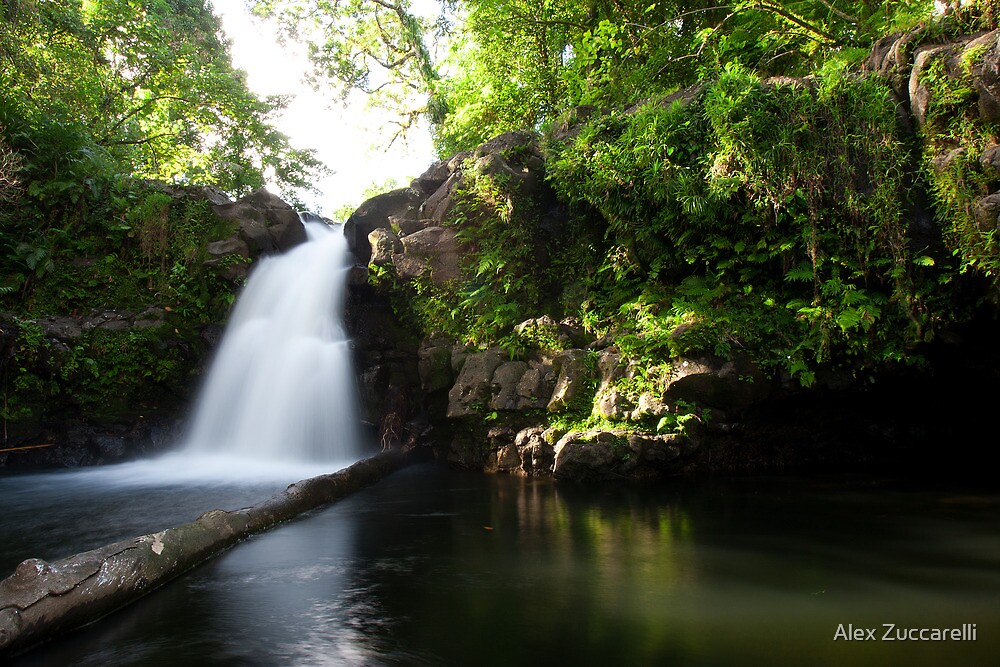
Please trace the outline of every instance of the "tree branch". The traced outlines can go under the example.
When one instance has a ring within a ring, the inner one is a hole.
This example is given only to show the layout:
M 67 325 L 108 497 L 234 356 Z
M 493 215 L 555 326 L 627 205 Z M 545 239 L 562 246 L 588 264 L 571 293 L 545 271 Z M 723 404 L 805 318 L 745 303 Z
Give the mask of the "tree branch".
M 752 7 L 768 11 L 785 19 L 806 30 L 822 37 L 833 43 L 841 43 L 841 40 L 828 32 L 818 27 L 811 25 L 803 19 L 787 11 L 783 8 L 779 6 L 773 5 L 763 0 L 757 0 Z

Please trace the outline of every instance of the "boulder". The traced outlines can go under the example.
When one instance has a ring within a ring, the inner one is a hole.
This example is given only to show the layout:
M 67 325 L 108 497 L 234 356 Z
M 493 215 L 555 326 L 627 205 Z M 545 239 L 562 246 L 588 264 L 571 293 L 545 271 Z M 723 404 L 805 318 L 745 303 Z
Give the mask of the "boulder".
M 492 348 L 483 352 L 468 355 L 450 392 L 447 410 L 447 417 L 452 419 L 475 414 L 491 400 L 493 375 L 502 362 L 503 356 L 500 348 Z
M 455 173 L 462 169 L 468 159 L 472 157 L 474 151 L 470 150 L 458 152 L 448 160 L 447 165 L 449 172 L 454 174 Z
M 449 166 L 449 162 L 445 160 L 441 160 L 432 164 L 426 171 L 411 182 L 410 187 L 427 195 L 434 193 L 448 179 L 452 172 Z
M 934 61 L 943 60 L 943 72 L 945 76 L 968 85 L 969 78 L 975 91 L 980 119 L 988 123 L 1000 123 L 1000 48 L 998 44 L 998 30 L 977 36 L 967 37 L 954 43 L 919 47 L 914 56 L 907 89 L 911 112 L 918 125 L 924 124 L 933 93 L 924 83 L 924 73 Z
M 612 388 L 599 393 L 595 400 L 593 411 L 594 414 L 613 420 L 622 420 L 630 418 L 633 410 L 633 405 L 626 395 L 617 389 Z
M 939 46 L 921 47 L 916 53 L 910 73 L 907 92 L 911 113 L 917 124 L 922 125 L 926 119 L 926 115 L 931 98 L 929 89 L 921 81 L 921 75 L 931 62 L 949 51 L 950 46 Z
M 559 350 L 574 347 L 583 347 L 589 341 L 585 335 L 580 335 L 582 330 L 555 320 L 548 314 L 543 316 L 526 320 L 515 326 L 514 331 L 518 336 L 544 350 Z
M 966 151 L 964 147 L 955 148 L 936 156 L 931 162 L 932 167 L 939 176 L 952 169 L 954 165 L 966 155 Z
M 133 323 L 134 329 L 148 329 L 158 327 L 164 325 L 166 318 L 166 311 L 162 308 L 153 306 L 145 310 L 141 313 L 135 316 Z
M 403 251 L 393 256 L 393 260 L 397 270 L 397 275 L 402 279 L 410 279 L 427 274 L 435 284 L 442 285 L 460 278 L 459 253 L 455 230 L 450 228 L 436 227 L 428 227 L 401 238 Z
M 771 391 L 765 376 L 757 365 L 744 355 L 737 355 L 731 359 L 709 356 L 693 359 L 679 359 L 673 365 L 663 399 L 667 402 L 685 401 L 704 407 L 710 407 L 725 411 L 744 409 L 766 398 Z
M 979 161 L 981 167 L 988 176 L 994 179 L 1000 179 L 1000 146 L 994 144 L 986 148 L 981 155 Z
M 490 409 L 510 411 L 518 409 L 519 404 L 518 384 L 528 368 L 527 362 L 519 361 L 511 361 L 500 365 L 493 374 L 491 391 L 492 395 L 489 405 Z
M 237 282 L 246 278 L 249 270 L 249 265 L 252 255 L 248 245 L 238 234 L 226 239 L 210 243 L 205 247 L 209 258 L 203 262 L 204 266 L 211 268 L 221 277 L 232 282 Z
M 669 464 L 680 459 L 685 448 L 689 447 L 686 436 L 678 434 L 657 435 L 653 436 L 633 434 L 628 437 L 628 446 L 633 460 L 641 464 L 660 466 Z
M 521 465 L 521 460 L 518 450 L 512 444 L 504 444 L 495 450 L 495 463 L 487 468 L 487 471 L 495 471 L 510 472 L 519 470 Z
M 421 204 L 419 212 L 422 218 L 430 220 L 432 225 L 438 225 L 442 224 L 454 206 L 454 196 L 464 182 L 464 176 L 460 171 L 451 175 L 445 182 L 440 185 L 436 191 Z
M 375 229 L 368 234 L 368 241 L 372 251 L 369 263 L 378 266 L 386 266 L 392 264 L 394 254 L 402 252 L 403 246 L 395 234 L 389 229 L 380 227 Z
M 537 135 L 531 132 L 517 131 L 502 134 L 486 142 L 475 149 L 471 158 L 475 172 L 493 178 L 523 195 L 529 195 L 536 191 L 544 173 L 545 161 L 539 146 Z
M 397 276 L 402 280 L 412 280 L 428 274 L 430 269 L 425 261 L 416 257 L 404 254 L 398 254 L 393 256 L 393 263 Z
M 517 409 L 522 410 L 546 407 L 555 387 L 556 378 L 551 361 L 544 360 L 529 360 L 525 371 L 518 382 L 517 388 L 518 400 Z
M 645 392 L 640 395 L 634 410 L 629 417 L 636 422 L 646 418 L 657 418 L 662 417 L 670 411 L 670 406 L 668 405 L 658 397 Z
M 977 228 L 984 233 L 998 230 L 998 220 L 1000 220 L 1000 191 L 984 197 L 977 201 L 973 209 L 973 216 L 976 222 Z
M 980 58 L 976 58 L 969 66 L 972 74 L 973 84 L 978 95 L 978 109 L 980 118 L 983 122 L 992 123 L 1000 122 L 1000 47 L 998 47 L 998 31 L 993 31 L 968 42 L 963 50 L 963 56 L 977 51 L 985 47 Z
M 391 230 L 400 237 L 407 236 L 430 226 L 434 226 L 434 222 L 430 220 L 395 216 L 388 216 Z
M 79 338 L 83 332 L 81 322 L 74 318 L 62 316 L 53 316 L 37 320 L 43 331 L 45 336 L 65 343 L 72 342 Z
M 623 364 L 621 355 L 615 349 L 610 348 L 600 351 L 597 356 L 598 384 L 598 393 L 606 392 L 617 382 L 629 376 L 629 368 L 628 364 Z
M 619 431 L 601 431 L 571 432 L 562 437 L 554 447 L 553 476 L 558 479 L 580 482 L 609 479 L 617 476 L 615 470 L 622 461 L 626 433 Z
M 458 343 L 452 347 L 451 356 L 451 362 L 453 371 L 457 374 L 461 371 L 469 355 L 475 353 L 474 348 L 461 343 Z
M 234 236 L 246 243 L 250 256 L 283 252 L 305 241 L 306 235 L 298 214 L 289 204 L 264 189 L 259 189 L 235 202 L 214 205 L 213 210 L 217 216 L 225 220 L 231 220 L 238 226 Z
M 515 434 L 513 430 L 502 426 L 489 428 L 486 438 L 489 444 L 491 455 L 487 458 L 486 471 L 491 472 L 511 472 L 519 470 L 521 462 L 515 443 Z
M 134 314 L 128 311 L 106 310 L 99 311 L 83 319 L 81 326 L 84 331 L 99 329 L 107 331 L 124 331 L 133 328 Z
M 512 131 L 496 136 L 477 147 L 472 153 L 471 158 L 478 159 L 493 154 L 497 154 L 516 164 L 524 164 L 528 166 L 540 166 L 544 164 L 540 151 L 536 134 L 528 131 Z
M 559 328 L 562 335 L 566 337 L 572 347 L 581 348 L 585 348 L 596 339 L 586 330 L 583 324 L 578 318 L 572 317 L 567 317 L 559 322 Z
M 520 459 L 520 470 L 527 476 L 551 476 L 555 456 L 553 444 L 547 441 L 544 436 L 545 430 L 541 427 L 532 427 L 518 431 L 514 443 Z
M 911 63 L 914 46 L 924 33 L 926 27 L 922 25 L 903 33 L 893 33 L 885 36 L 875 43 L 863 67 L 865 72 L 873 73 L 884 79 L 890 87 L 898 100 L 908 100 L 908 84 L 911 72 Z
M 369 272 L 367 266 L 354 265 L 348 269 L 347 285 L 352 288 L 356 288 L 368 285 L 369 279 Z
M 368 241 L 368 235 L 377 228 L 391 229 L 390 216 L 399 219 L 418 219 L 418 209 L 424 196 L 420 191 L 412 188 L 403 188 L 380 194 L 366 201 L 350 216 L 345 224 L 344 233 L 350 248 L 358 262 L 367 264 L 373 251 Z
M 590 390 L 593 374 L 587 364 L 588 352 L 580 349 L 571 349 L 560 353 L 553 359 L 553 368 L 557 376 L 555 387 L 546 408 L 551 412 L 559 412 L 568 409 L 575 400 L 585 397 Z

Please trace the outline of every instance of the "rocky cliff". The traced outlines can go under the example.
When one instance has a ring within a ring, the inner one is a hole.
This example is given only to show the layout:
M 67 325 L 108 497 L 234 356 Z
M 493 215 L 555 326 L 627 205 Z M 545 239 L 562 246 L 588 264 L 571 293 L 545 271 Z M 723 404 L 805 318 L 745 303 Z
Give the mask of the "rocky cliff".
M 830 79 L 724 80 L 624 111 L 579 109 L 546 136 L 515 132 L 435 164 L 409 186 L 365 202 L 346 224 L 357 265 L 352 297 L 361 379 L 372 425 L 385 442 L 429 437 L 443 458 L 486 470 L 581 480 L 658 477 L 692 469 L 759 470 L 793 467 L 940 466 L 943 442 L 957 467 L 980 455 L 975 418 L 941 420 L 941 393 L 969 415 L 988 409 L 980 392 L 968 389 L 965 372 L 997 381 L 1000 367 L 990 336 L 997 331 L 999 173 L 995 169 L 1000 102 L 998 33 L 942 39 L 919 30 L 887 37 L 876 46 L 862 71 Z M 789 139 L 799 151 L 782 158 L 773 145 L 751 146 L 753 125 L 730 136 L 742 99 L 774 107 L 764 124 L 800 123 Z M 649 122 L 675 123 L 661 146 L 621 141 L 637 131 L 653 143 Z M 661 150 L 658 177 L 630 173 L 641 154 Z M 708 189 L 728 188 L 722 197 L 677 178 L 700 170 Z M 625 145 L 635 159 L 614 174 L 611 153 Z M 716 228 L 686 255 L 675 252 L 709 224 Z M 590 190 L 578 195 L 568 178 L 584 174 Z M 659 223 L 683 196 L 704 199 L 681 205 L 671 221 Z M 650 178 L 662 178 L 671 194 L 658 198 Z M 719 120 L 721 102 L 736 105 L 736 115 Z M 771 169 L 778 179 L 770 191 L 761 185 Z M 818 165 L 812 152 L 843 164 Z M 661 230 L 648 237 L 637 227 Z
M 861 71 L 838 70 L 815 77 L 759 80 L 742 71 L 625 110 L 577 108 L 545 133 L 509 133 L 435 164 L 408 186 L 373 197 L 344 226 L 356 262 L 345 307 L 355 347 L 364 421 L 384 446 L 424 441 L 446 459 L 479 469 L 577 480 L 655 478 L 687 471 L 880 466 L 967 467 L 983 454 L 978 427 L 990 409 L 989 394 L 976 388 L 1000 380 L 997 354 L 1000 196 L 1000 52 L 997 33 L 946 38 L 920 29 L 880 40 Z M 262 190 L 236 203 L 215 190 L 152 187 L 118 230 L 134 261 L 125 272 L 90 256 L 78 257 L 59 274 L 90 285 L 125 281 L 121 307 L 89 307 L 66 281 L 38 294 L 40 316 L 0 316 L 0 370 L 5 391 L 5 446 L 0 465 L 74 465 L 117 460 L 168 440 L 174 419 L 189 397 L 236 289 L 255 258 L 302 241 L 293 209 Z
M 185 413 L 211 350 L 220 336 L 224 318 L 250 266 L 260 256 L 283 251 L 306 239 L 298 214 L 289 204 L 261 189 L 236 202 L 214 188 L 185 188 L 146 184 L 147 200 L 158 204 L 148 219 L 136 219 L 126 240 L 140 246 L 152 236 L 156 241 L 147 255 L 138 252 L 132 264 L 106 273 L 99 257 L 75 257 L 72 264 L 52 273 L 77 272 L 77 282 L 96 286 L 78 293 L 59 287 L 64 311 L 35 317 L 0 312 L 0 383 L 4 392 L 4 414 L 0 466 L 19 468 L 86 465 L 118 461 L 173 444 L 180 417 Z M 193 230 L 173 266 L 144 268 L 168 255 L 181 227 Z M 153 276 L 126 284 L 121 290 L 99 287 L 114 280 L 128 281 L 132 274 Z M 111 302 L 117 293 L 122 295 L 120 304 Z M 120 257 L 130 257 L 127 247 Z

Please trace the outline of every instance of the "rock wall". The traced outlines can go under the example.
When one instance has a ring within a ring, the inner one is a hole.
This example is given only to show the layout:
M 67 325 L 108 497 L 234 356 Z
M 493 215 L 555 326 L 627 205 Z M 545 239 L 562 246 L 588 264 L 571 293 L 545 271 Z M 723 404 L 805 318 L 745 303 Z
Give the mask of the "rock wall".
M 71 467 L 121 461 L 172 445 L 208 357 L 221 335 L 223 322 L 201 322 L 185 316 L 183 305 L 157 303 L 154 295 L 149 307 L 139 312 L 117 309 L 52 314 L 42 318 L 26 319 L 11 313 L 0 313 L 0 384 L 6 392 L 17 392 L 18 408 L 14 410 L 14 401 L 5 399 L 0 450 L 0 468 Z M 200 256 L 204 274 L 222 279 L 211 284 L 235 294 L 255 259 L 267 254 L 281 252 L 305 240 L 305 233 L 294 208 L 265 190 L 258 190 L 237 201 L 211 187 L 185 188 L 151 184 L 180 205 L 187 201 L 208 201 L 212 212 L 233 232 L 226 239 L 206 240 Z
M 515 326 L 515 332 L 551 341 L 555 348 L 527 350 L 515 358 L 498 346 L 480 351 L 438 332 L 427 337 L 401 318 L 400 291 L 378 289 L 368 282 L 368 270 L 389 271 L 398 285 L 421 279 L 442 286 L 459 279 L 462 265 L 474 247 L 459 242 L 464 223 L 448 217 L 466 180 L 465 169 L 504 174 L 504 181 L 526 197 L 548 201 L 554 198 L 543 180 L 544 160 L 536 138 L 524 132 L 503 135 L 474 150 L 434 164 L 408 187 L 380 195 L 363 204 L 347 222 L 346 232 L 357 262 L 348 300 L 348 322 L 355 340 L 363 410 L 373 433 L 387 445 L 399 440 L 429 441 L 442 457 L 465 466 L 526 475 L 542 475 L 581 480 L 660 477 L 683 469 L 698 451 L 706 430 L 702 417 L 712 413 L 712 429 L 724 429 L 731 418 L 770 395 L 770 383 L 746 356 L 726 359 L 711 356 L 677 360 L 656 390 L 623 393 L 617 386 L 638 373 L 633 364 L 617 352 L 613 339 L 594 340 L 578 322 L 542 315 Z M 570 430 L 544 426 L 547 416 L 583 410 L 609 419 L 646 425 L 646 433 L 615 429 Z M 674 432 L 656 433 L 657 422 L 669 423 Z
M 513 331 L 543 330 L 546 343 L 515 351 L 498 347 L 476 349 L 436 331 L 425 336 L 391 299 L 405 292 L 373 288 L 367 279 L 368 269 L 390 275 L 396 285 L 427 284 L 444 287 L 461 278 L 476 250 L 471 224 L 456 210 L 470 171 L 499 175 L 511 189 L 553 211 L 555 198 L 544 180 L 545 157 L 534 135 L 513 132 L 434 165 L 408 187 L 380 195 L 362 205 L 346 225 L 358 265 L 354 301 L 372 309 L 357 330 L 379 332 L 360 344 L 359 364 L 372 428 L 386 438 L 385 413 L 402 410 L 403 438 L 433 440 L 441 457 L 466 466 L 523 475 L 547 475 L 574 480 L 655 478 L 694 469 L 759 470 L 799 466 L 854 467 L 872 464 L 900 465 L 900 455 L 910 464 L 922 459 L 944 433 L 927 413 L 911 406 L 925 405 L 942 365 L 974 363 L 966 353 L 975 348 L 979 359 L 990 355 L 988 346 L 961 348 L 976 337 L 955 327 L 927 349 L 930 367 L 897 371 L 877 387 L 866 386 L 862 375 L 848 366 L 823 368 L 808 391 L 784 371 L 763 369 L 743 353 L 673 358 L 664 368 L 640 368 L 622 353 L 613 337 L 593 341 L 574 320 L 557 321 L 540 311 Z M 922 28 L 880 40 L 867 61 L 862 75 L 884 77 L 895 94 L 900 131 L 919 140 L 913 173 L 924 159 L 939 173 L 957 161 L 975 172 L 975 183 L 997 181 L 1000 149 L 995 142 L 942 141 L 927 128 L 941 122 L 942 91 L 963 89 L 963 106 L 956 112 L 987 128 L 1000 120 L 1000 33 L 974 35 L 946 44 L 928 42 Z M 955 207 L 968 212 L 980 233 L 996 234 L 1000 209 L 1000 190 L 969 195 Z M 915 182 L 909 224 L 915 243 L 958 232 L 940 229 L 926 197 Z M 561 414 L 590 415 L 597 428 L 559 426 Z M 544 223 L 556 231 L 567 223 L 557 212 Z M 575 127 L 562 127 L 556 137 L 575 137 Z M 535 255 L 543 268 L 548 257 L 541 247 Z M 677 98 L 684 102 L 698 93 L 693 89 Z M 979 404 L 974 395 L 963 392 L 964 400 Z M 894 422 L 904 414 L 905 428 Z M 387 399 L 403 393 L 405 401 Z

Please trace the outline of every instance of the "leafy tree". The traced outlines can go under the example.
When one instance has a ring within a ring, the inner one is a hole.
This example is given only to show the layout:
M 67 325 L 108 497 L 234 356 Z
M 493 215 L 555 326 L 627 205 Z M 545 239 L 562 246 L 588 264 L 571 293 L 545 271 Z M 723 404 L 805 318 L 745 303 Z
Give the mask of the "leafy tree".
M 52 312 L 94 302 L 95 291 L 128 298 L 131 286 L 115 292 L 105 278 L 125 287 L 121 274 L 138 283 L 155 284 L 177 258 L 189 260 L 182 247 L 170 256 L 161 251 L 155 266 L 143 255 L 150 226 L 130 217 L 150 195 L 143 179 L 185 184 L 214 184 L 236 196 L 275 181 L 285 197 L 295 202 L 297 190 L 309 188 L 321 166 L 310 152 L 294 150 L 269 121 L 285 101 L 277 98 L 260 99 L 248 90 L 243 74 L 232 67 L 219 22 L 205 0 L 0 0 L 0 162 L 0 293 L 6 308 Z M 184 216 L 170 227 L 174 239 L 197 216 Z M 205 228 L 199 238 L 210 238 L 212 230 Z
M 373 103 L 398 110 L 400 131 L 405 131 L 425 113 L 437 120 L 441 112 L 436 106 L 436 95 L 440 74 L 432 49 L 434 37 L 446 29 L 446 18 L 433 22 L 415 13 L 410 0 L 256 0 L 253 7 L 256 14 L 277 19 L 285 36 L 306 41 L 318 76 L 314 81 L 332 84 L 335 90 L 346 99 L 354 90 L 370 95 Z
M 763 75 L 808 73 L 827 56 L 859 58 L 877 38 L 895 26 L 909 24 L 930 12 L 929 0 L 908 0 L 890 3 L 878 0 L 742 0 L 728 4 L 702 0 L 541 0 L 445 0 L 437 23 L 415 16 L 409 0 L 257 0 L 257 11 L 280 19 L 286 33 L 308 41 L 319 78 L 333 81 L 342 92 L 357 90 L 373 94 L 373 102 L 398 110 L 404 130 L 421 114 L 428 114 L 432 122 L 439 151 L 446 154 L 470 147 L 504 130 L 537 128 L 574 105 L 621 106 L 687 86 L 734 63 Z M 439 43 L 444 36 L 450 48 L 436 51 L 427 47 Z
M 261 100 L 247 89 L 243 74 L 232 68 L 220 25 L 205 0 L 103 0 L 35 2 L 31 0 L 1 0 L 0 7 L 4 20 L 0 30 L 0 82 L 8 96 L 3 110 L 10 133 L 19 132 L 27 145 L 37 140 L 27 138 L 48 122 L 76 128 L 88 136 L 92 146 L 136 176 L 181 182 L 215 183 L 237 195 L 263 185 L 266 177 L 273 176 L 287 194 L 306 186 L 320 166 L 310 152 L 294 150 L 268 122 L 285 101 L 277 98 Z

